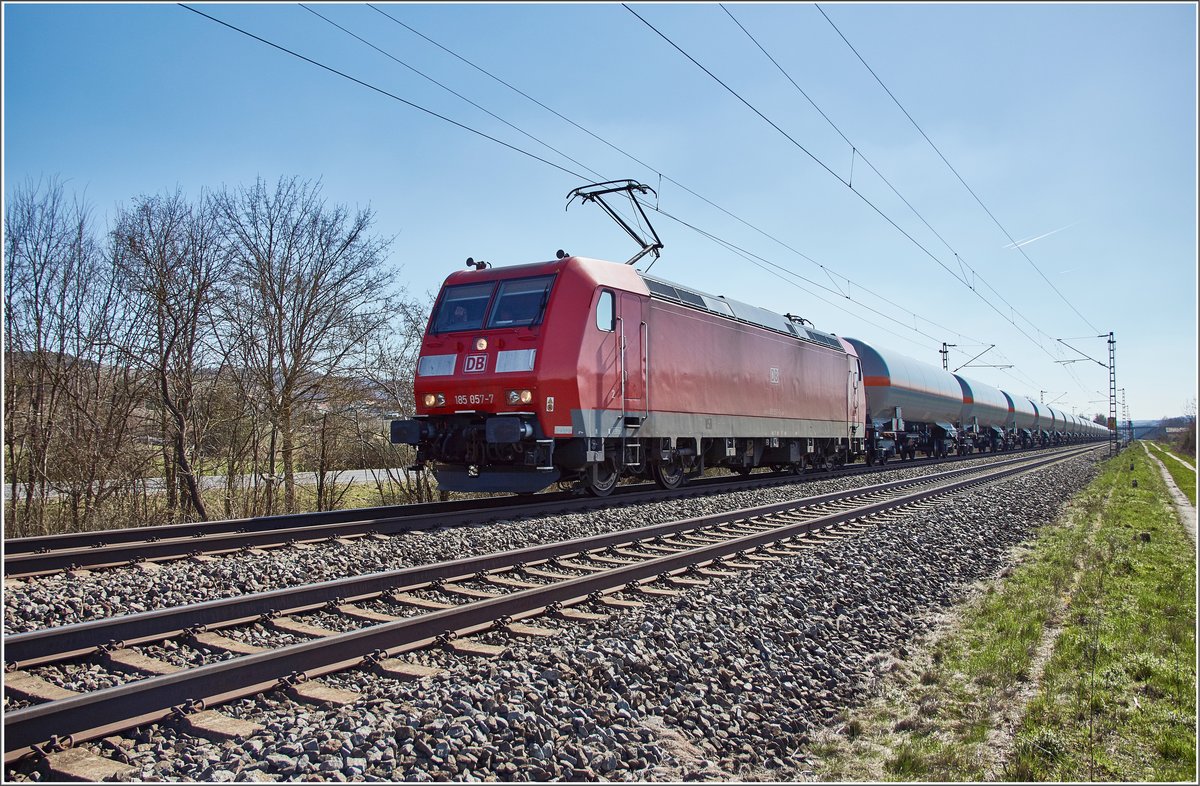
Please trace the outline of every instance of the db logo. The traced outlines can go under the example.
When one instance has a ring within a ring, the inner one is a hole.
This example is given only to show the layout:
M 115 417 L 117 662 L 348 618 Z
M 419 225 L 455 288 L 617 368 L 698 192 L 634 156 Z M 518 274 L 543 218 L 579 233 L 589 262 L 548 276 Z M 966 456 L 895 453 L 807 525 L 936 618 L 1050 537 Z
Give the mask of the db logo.
M 464 372 L 482 372 L 486 370 L 487 355 L 469 355 L 465 357 L 464 364 Z

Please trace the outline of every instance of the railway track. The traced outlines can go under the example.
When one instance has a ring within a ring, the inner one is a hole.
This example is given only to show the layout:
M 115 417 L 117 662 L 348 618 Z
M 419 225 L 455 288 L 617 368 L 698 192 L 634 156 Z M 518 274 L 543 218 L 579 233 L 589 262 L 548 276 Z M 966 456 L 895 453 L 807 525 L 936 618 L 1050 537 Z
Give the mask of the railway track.
M 386 537 L 408 531 L 484 522 L 496 519 L 586 511 L 616 504 L 637 504 L 790 484 L 873 472 L 877 467 L 851 465 L 835 471 L 810 473 L 798 476 L 787 473 L 760 474 L 741 478 L 722 477 L 698 479 L 679 489 L 667 492 L 649 484 L 625 485 L 608 498 L 581 497 L 567 491 L 527 497 L 505 497 L 203 522 L 10 539 L 4 542 L 4 574 L 7 580 L 77 569 L 95 569 L 147 562 L 161 562 L 197 556 L 214 556 L 249 549 L 265 549 L 339 539 L 347 540 L 369 537 Z M 999 454 L 979 454 L 892 464 L 896 467 L 947 464 Z M 1010 455 L 1036 455 L 1050 448 Z
M 459 560 L 31 632 L 6 638 L 6 688 L 34 704 L 5 714 L 5 763 L 29 754 L 52 755 L 56 749 L 176 716 L 201 733 L 224 734 L 234 722 L 210 709 L 219 704 L 281 687 L 311 701 L 353 701 L 353 696 L 318 684 L 321 676 L 359 667 L 410 680 L 431 672 L 400 657 L 427 647 L 441 647 L 467 655 L 497 655 L 502 648 L 471 636 L 553 636 L 553 629 L 525 622 L 532 617 L 556 617 L 563 621 L 597 619 L 614 609 L 640 604 L 635 598 L 678 594 L 693 586 L 792 555 L 827 539 L 865 530 L 876 519 L 916 506 L 935 504 L 936 498 L 1062 461 L 1097 448 L 1087 445 L 1047 455 L 1025 455 L 981 467 L 960 468 L 921 478 L 878 484 L 849 491 Z M 147 676 L 91 693 L 72 695 L 37 676 L 36 667 L 82 657 L 97 658 L 121 670 Z M 176 637 L 214 654 L 204 665 L 184 669 L 138 651 L 137 647 Z M 257 621 L 301 638 L 302 642 L 269 650 L 253 647 L 237 637 L 236 627 Z M 313 612 L 340 617 L 342 624 L 323 628 L 304 618 Z M 254 733 L 243 725 L 237 734 Z

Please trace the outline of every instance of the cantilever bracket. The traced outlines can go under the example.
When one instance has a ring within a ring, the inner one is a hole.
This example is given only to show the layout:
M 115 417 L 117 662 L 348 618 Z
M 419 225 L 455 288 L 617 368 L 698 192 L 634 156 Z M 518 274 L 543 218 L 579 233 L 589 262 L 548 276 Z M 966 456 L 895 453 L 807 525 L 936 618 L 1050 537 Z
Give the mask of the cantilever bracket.
M 636 242 L 641 246 L 641 250 L 625 263 L 631 266 L 647 254 L 652 253 L 656 259 L 660 256 L 659 252 L 663 245 L 634 192 L 644 194 L 651 193 L 657 195 L 655 191 L 648 186 L 627 179 L 592 184 L 574 189 L 567 195 L 567 209 L 577 196 L 584 202 L 595 202 Z M 654 242 L 648 242 L 603 199 L 605 195 L 624 191 L 645 224 Z
M 995 344 L 991 344 L 985 349 L 969 360 L 965 363 L 954 369 L 952 373 L 955 373 L 963 368 L 971 367 L 976 368 L 1011 368 L 1011 365 L 971 365 L 973 361 L 978 359 L 996 346 Z

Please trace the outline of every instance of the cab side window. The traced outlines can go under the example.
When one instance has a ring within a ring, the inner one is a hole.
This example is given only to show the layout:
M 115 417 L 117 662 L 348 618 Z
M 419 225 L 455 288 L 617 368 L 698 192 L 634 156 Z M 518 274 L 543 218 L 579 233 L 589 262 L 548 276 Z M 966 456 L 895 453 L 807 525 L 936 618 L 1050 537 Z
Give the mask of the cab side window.
M 597 303 L 596 314 L 596 325 L 599 330 L 610 332 L 614 331 L 615 327 L 614 310 L 614 301 L 615 299 L 613 291 L 603 290 Z

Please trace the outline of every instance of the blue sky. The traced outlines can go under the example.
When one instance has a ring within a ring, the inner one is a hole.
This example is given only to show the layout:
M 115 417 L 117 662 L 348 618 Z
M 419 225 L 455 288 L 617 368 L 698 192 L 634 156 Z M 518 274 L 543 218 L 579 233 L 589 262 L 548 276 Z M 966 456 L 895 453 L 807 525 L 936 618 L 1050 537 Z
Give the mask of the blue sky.
M 1116 331 L 1118 379 L 1134 419 L 1178 414 L 1196 394 L 1196 7 L 1192 4 L 827 4 L 824 10 L 1016 241 L 1045 236 L 1022 248 L 1082 316 L 1061 300 L 970 195 L 813 4 L 730 4 L 726 7 L 935 230 L 931 231 L 881 180 L 717 5 L 633 4 L 635 10 L 793 137 L 790 142 L 619 4 L 380 4 L 384 10 L 649 165 L 642 166 L 435 47 L 364 4 L 315 5 L 311 8 L 610 179 L 633 178 L 658 189 L 661 209 L 849 298 L 831 294 L 759 262 L 757 266 L 665 217 L 650 213 L 666 248 L 651 272 L 701 290 L 804 316 L 820 327 L 938 364 L 941 341 L 952 342 L 951 369 L 994 342 L 978 363 L 1013 364 L 1013 369 L 965 368 L 961 374 L 1080 413 L 1107 412 L 1107 370 L 1091 362 L 1055 363 L 1078 355 L 1054 340 L 1061 337 L 1095 359 L 1108 360 L 1102 333 Z M 176 5 L 4 4 L 4 195 L 27 178 L 58 176 L 93 205 L 101 228 L 134 196 L 181 188 L 188 193 L 292 175 L 322 180 L 328 200 L 372 208 L 409 293 L 423 297 L 469 256 L 505 265 L 552 259 L 556 249 L 623 262 L 637 248 L 591 204 L 564 209 L 566 192 L 585 182 L 224 28 Z M 297 5 L 197 4 L 206 13 L 592 178 L 591 174 L 423 79 Z M 686 186 L 823 265 L 819 267 L 692 196 L 660 174 Z M 866 198 L 907 233 L 909 240 L 862 199 Z M 974 292 L 941 265 L 974 282 Z

